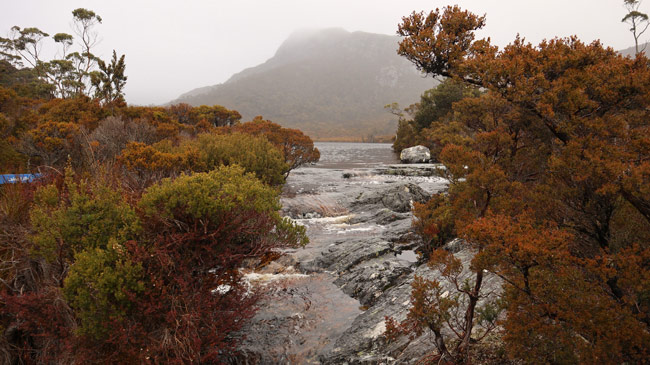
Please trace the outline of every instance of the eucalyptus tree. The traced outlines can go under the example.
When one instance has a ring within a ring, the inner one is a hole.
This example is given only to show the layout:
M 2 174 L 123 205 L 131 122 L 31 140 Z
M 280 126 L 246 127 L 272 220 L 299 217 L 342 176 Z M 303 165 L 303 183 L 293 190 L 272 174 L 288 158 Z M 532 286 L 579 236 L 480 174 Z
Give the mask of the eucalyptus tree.
M 622 20 L 622 22 L 627 23 L 631 26 L 630 30 L 633 35 L 635 43 L 635 54 L 645 51 L 646 46 L 645 44 L 639 51 L 639 38 L 643 35 L 650 25 L 648 14 L 640 12 L 639 8 L 642 2 L 641 0 L 624 0 L 624 6 L 628 12 Z

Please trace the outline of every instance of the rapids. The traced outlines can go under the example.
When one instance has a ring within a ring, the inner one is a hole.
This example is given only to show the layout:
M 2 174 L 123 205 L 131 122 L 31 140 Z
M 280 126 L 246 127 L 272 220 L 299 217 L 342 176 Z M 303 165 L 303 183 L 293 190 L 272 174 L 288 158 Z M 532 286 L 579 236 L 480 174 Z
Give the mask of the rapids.
M 326 362 L 327 356 L 338 348 L 336 342 L 350 327 L 357 318 L 367 310 L 391 283 L 414 270 L 418 260 L 410 232 L 411 212 L 396 213 L 382 206 L 381 202 L 388 189 L 410 183 L 422 189 L 427 195 L 445 188 L 447 181 L 435 175 L 435 164 L 401 165 L 388 144 L 334 143 L 315 143 L 321 154 L 321 160 L 317 164 L 300 167 L 290 173 L 281 198 L 284 214 L 306 228 L 310 242 L 305 248 L 286 250 L 283 257 L 258 272 L 246 274 L 251 285 L 264 286 L 267 294 L 254 318 L 243 330 L 245 358 L 237 359 L 237 363 L 266 363 L 317 364 Z M 383 333 L 382 323 L 378 323 L 366 331 L 371 337 Z M 353 288 L 351 282 L 360 278 L 368 284 Z M 358 272 L 355 279 L 345 279 L 352 272 Z

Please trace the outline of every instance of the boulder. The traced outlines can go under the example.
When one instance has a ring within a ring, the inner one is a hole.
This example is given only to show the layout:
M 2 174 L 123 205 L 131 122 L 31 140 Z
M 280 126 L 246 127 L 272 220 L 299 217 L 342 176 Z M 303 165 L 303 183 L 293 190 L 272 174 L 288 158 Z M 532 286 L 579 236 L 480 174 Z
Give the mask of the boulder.
M 384 192 L 381 201 L 385 207 L 395 212 L 399 212 L 403 213 L 410 212 L 412 207 L 413 202 L 425 203 L 428 200 L 429 196 L 426 192 L 417 185 L 408 183 L 388 190 Z
M 400 159 L 402 163 L 424 163 L 429 162 L 431 157 L 429 148 L 420 145 L 409 148 L 403 149 L 400 154 Z

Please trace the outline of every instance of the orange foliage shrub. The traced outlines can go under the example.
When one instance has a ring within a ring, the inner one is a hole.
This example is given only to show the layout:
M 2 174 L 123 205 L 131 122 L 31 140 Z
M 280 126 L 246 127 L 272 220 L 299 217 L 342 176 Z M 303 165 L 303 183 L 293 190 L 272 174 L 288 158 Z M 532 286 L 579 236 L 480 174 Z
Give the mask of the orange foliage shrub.
M 314 148 L 312 139 L 296 129 L 283 128 L 279 125 L 267 120 L 263 120 L 261 116 L 257 116 L 253 121 L 244 123 L 236 126 L 234 130 L 240 132 L 253 135 L 263 135 L 282 152 L 285 161 L 289 166 L 289 170 L 295 169 L 303 164 L 317 162 L 320 157 L 320 153 L 317 148 Z
M 85 97 L 78 97 L 69 99 L 53 99 L 40 106 L 39 111 L 39 119 L 42 121 L 47 121 L 73 123 L 84 127 L 89 130 L 96 128 L 100 120 L 108 116 L 108 110 L 101 107 L 98 101 Z

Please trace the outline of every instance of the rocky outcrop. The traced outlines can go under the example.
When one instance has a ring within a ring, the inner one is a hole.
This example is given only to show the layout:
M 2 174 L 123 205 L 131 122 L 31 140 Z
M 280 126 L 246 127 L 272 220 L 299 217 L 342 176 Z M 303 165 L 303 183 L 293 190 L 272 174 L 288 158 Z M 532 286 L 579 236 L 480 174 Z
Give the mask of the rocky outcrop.
M 402 150 L 400 154 L 400 159 L 402 163 L 425 163 L 429 162 L 431 157 L 429 148 L 421 145 L 408 148 Z
M 321 361 L 326 364 L 338 364 L 342 363 L 355 364 L 417 364 L 421 358 L 435 350 L 435 346 L 430 335 L 426 333 L 412 340 L 405 335 L 388 344 L 383 335 L 386 329 L 385 318 L 390 317 L 398 321 L 404 320 L 408 312 L 410 305 L 411 284 L 416 276 L 431 279 L 439 279 L 442 285 L 450 292 L 454 291 L 452 284 L 440 279 L 439 273 L 423 264 L 411 268 L 408 273 L 401 275 L 392 285 L 381 292 L 369 308 L 357 317 L 350 328 L 337 340 L 331 352 L 321 357 Z M 454 240 L 444 247 L 454 253 L 455 257 L 460 260 L 464 268 L 462 277 L 470 277 L 471 273 L 468 269 L 475 252 L 470 246 L 459 240 Z M 495 296 L 501 291 L 501 281 L 494 275 L 488 274 L 484 277 L 483 292 Z
M 405 213 L 410 212 L 414 202 L 425 203 L 430 195 L 418 186 L 413 184 L 406 184 L 389 190 L 383 195 L 381 201 L 384 206 L 396 212 Z
M 394 212 L 401 213 L 406 213 L 410 212 L 414 201 L 415 202 L 424 203 L 429 199 L 430 195 L 417 185 L 410 183 L 406 183 L 381 191 L 370 194 L 367 197 L 362 195 L 352 204 L 356 207 L 372 205 L 376 204 L 380 204 L 384 207 L 389 209 Z M 370 210 L 372 207 L 368 207 Z

